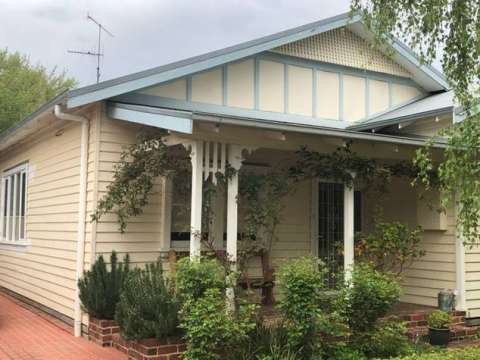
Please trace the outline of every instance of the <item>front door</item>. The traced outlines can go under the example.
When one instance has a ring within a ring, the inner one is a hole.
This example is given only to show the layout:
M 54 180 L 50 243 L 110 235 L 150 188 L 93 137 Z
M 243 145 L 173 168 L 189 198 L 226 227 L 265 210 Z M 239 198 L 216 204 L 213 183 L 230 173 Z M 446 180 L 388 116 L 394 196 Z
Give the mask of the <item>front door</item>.
M 344 212 L 344 185 L 339 183 L 319 182 L 318 201 L 318 254 L 321 260 L 326 264 L 328 272 L 326 279 L 328 287 L 333 288 L 335 287 L 338 275 L 342 273 L 343 267 L 343 254 Z

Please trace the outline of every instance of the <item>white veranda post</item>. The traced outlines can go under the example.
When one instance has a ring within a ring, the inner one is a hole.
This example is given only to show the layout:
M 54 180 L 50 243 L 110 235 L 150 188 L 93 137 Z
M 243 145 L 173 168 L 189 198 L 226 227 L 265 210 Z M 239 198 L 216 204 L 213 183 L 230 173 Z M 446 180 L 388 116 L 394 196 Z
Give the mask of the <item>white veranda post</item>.
M 227 254 L 234 267 L 237 260 L 237 244 L 238 222 L 238 204 L 237 200 L 238 194 L 238 170 L 240 169 L 242 160 L 242 148 L 238 145 L 229 145 L 228 162 L 231 167 L 237 171 L 228 179 L 227 190 L 227 242 L 226 246 Z
M 190 257 L 193 258 L 200 256 L 201 246 L 201 230 L 202 216 L 202 192 L 203 180 L 202 176 L 203 170 L 203 142 L 198 140 L 191 142 L 191 153 L 190 155 L 192 167 L 191 205 L 191 224 L 190 247 Z
M 345 185 L 344 188 L 344 261 L 345 277 L 348 281 L 351 277 L 351 272 L 354 262 L 354 190 L 353 185 L 349 186 Z

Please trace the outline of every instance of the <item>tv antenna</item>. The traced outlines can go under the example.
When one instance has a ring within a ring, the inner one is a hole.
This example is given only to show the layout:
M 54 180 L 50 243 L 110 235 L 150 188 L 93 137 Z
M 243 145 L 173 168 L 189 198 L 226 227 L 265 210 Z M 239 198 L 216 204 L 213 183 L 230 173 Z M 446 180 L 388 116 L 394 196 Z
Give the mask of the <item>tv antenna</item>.
M 96 82 L 99 83 L 101 74 L 100 69 L 100 58 L 105 55 L 101 51 L 101 36 L 103 31 L 111 37 L 115 36 L 108 30 L 99 22 L 95 19 L 89 14 L 87 12 L 87 19 L 93 22 L 98 28 L 98 36 L 97 51 L 95 52 L 90 51 L 68 50 L 68 53 L 78 54 L 82 55 L 93 56 L 97 57 L 96 78 Z

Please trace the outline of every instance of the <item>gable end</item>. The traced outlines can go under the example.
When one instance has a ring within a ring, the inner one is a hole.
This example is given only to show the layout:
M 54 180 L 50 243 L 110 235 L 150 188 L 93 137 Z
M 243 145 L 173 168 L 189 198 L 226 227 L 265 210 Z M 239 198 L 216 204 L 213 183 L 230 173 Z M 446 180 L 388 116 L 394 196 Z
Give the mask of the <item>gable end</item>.
M 340 65 L 368 70 L 398 76 L 412 78 L 412 74 L 403 67 L 378 50 L 374 49 L 368 42 L 352 32 L 343 27 L 335 29 L 294 42 L 273 49 L 270 51 L 277 53 L 290 56 Z

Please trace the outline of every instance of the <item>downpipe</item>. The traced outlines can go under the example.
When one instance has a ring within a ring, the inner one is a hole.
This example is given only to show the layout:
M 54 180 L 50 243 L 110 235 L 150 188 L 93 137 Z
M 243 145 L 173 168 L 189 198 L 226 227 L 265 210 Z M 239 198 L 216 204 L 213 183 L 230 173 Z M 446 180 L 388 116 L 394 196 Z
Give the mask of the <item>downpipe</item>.
M 79 296 L 78 281 L 82 276 L 84 268 L 85 248 L 86 209 L 87 187 L 87 170 L 89 135 L 89 119 L 83 116 L 65 113 L 60 105 L 55 105 L 54 110 L 54 115 L 59 119 L 69 121 L 79 122 L 81 125 L 80 168 L 79 200 L 78 207 L 77 237 L 76 256 L 75 287 L 74 312 L 74 336 L 79 338 L 82 334 L 82 317 L 81 304 Z

